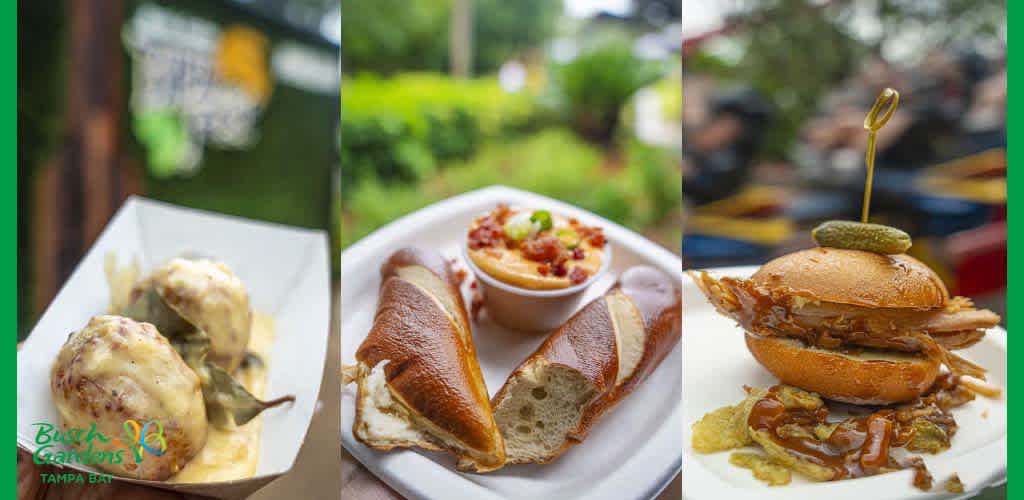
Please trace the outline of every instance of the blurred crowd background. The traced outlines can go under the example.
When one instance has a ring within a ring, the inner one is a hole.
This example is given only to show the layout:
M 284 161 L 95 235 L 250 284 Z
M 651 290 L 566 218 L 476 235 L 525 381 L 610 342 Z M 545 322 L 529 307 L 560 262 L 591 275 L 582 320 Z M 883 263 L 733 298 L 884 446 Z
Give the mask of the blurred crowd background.
M 504 184 L 568 201 L 637 230 L 677 253 L 681 236 L 680 152 L 681 148 L 680 33 L 681 6 L 679 0 L 436 0 L 409 2 L 402 0 L 345 0 L 342 19 L 342 111 L 341 122 L 342 194 L 338 210 L 342 248 L 403 215 L 453 195 L 495 184 Z
M 338 46 L 340 38 L 340 5 L 338 0 L 23 0 L 18 3 L 18 240 L 19 338 L 23 338 L 126 196 L 136 194 L 180 205 L 284 224 L 314 228 L 330 228 L 331 187 L 339 161 L 337 134 L 339 101 Z
M 683 42 L 684 143 L 683 190 L 687 209 L 683 250 L 685 267 L 758 264 L 783 253 L 812 245 L 809 229 L 827 219 L 859 220 L 864 186 L 866 135 L 862 122 L 880 90 L 891 86 L 901 93 L 899 109 L 879 135 L 871 214 L 872 221 L 901 227 L 915 240 L 910 253 L 935 268 L 953 292 L 971 296 L 986 306 L 1005 314 L 1006 262 L 1006 2 L 995 0 L 872 0 L 861 2 L 829 0 L 687 0 Z

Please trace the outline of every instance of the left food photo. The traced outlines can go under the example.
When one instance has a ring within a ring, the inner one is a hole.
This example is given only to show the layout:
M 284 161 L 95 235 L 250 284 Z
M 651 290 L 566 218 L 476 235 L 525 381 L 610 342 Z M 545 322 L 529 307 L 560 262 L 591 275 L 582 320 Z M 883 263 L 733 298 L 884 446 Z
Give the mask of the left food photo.
M 312 436 L 337 435 L 339 334 L 331 315 L 338 287 L 332 266 L 331 207 L 337 194 L 339 92 L 337 35 L 339 2 L 123 1 L 19 2 L 18 161 L 18 313 L 17 396 L 18 498 L 279 498 L 284 490 L 301 498 L 338 498 L 340 458 L 336 441 Z M 304 5 L 304 16 L 285 15 L 295 2 Z

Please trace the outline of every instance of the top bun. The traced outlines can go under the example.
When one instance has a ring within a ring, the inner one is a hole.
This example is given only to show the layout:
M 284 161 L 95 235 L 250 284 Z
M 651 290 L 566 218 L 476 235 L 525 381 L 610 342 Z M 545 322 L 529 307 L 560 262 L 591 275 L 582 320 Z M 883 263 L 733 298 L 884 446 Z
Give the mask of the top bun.
M 788 254 L 775 259 L 763 265 L 750 279 L 756 284 L 770 289 L 787 288 L 794 292 L 808 295 L 819 301 L 874 308 L 905 308 L 926 309 L 946 307 L 949 296 L 948 291 L 938 275 L 923 263 L 905 254 L 883 255 L 865 251 L 818 247 Z

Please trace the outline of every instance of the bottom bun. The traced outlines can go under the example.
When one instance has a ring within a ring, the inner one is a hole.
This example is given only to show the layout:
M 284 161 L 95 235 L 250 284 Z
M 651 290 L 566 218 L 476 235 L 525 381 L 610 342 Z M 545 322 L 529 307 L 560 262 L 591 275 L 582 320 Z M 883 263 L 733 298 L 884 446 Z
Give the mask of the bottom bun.
M 761 365 L 786 384 L 817 393 L 825 398 L 848 403 L 867 405 L 889 404 L 913 400 L 931 387 L 940 372 L 940 364 L 918 355 L 888 351 L 867 350 L 857 354 L 849 354 L 809 346 L 796 339 L 777 337 L 764 337 L 746 333 L 746 343 L 749 350 Z

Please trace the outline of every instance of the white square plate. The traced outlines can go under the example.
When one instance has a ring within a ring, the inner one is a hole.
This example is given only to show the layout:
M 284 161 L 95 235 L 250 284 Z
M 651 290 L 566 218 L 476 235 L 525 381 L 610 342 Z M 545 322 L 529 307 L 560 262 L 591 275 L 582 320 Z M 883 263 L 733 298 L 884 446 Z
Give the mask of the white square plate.
M 1007 442 L 1006 367 L 1006 331 L 1001 328 L 990 329 L 982 341 L 970 348 L 957 352 L 989 369 L 987 382 L 1004 388 L 1003 398 L 996 400 L 981 397 L 953 411 L 959 427 L 949 450 L 935 455 L 921 454 L 935 480 L 935 492 L 924 493 L 912 486 L 912 474 L 909 470 L 869 477 L 825 483 L 812 483 L 794 474 L 793 484 L 772 488 L 754 478 L 750 471 L 728 464 L 729 452 L 698 454 L 693 451 L 691 425 L 709 412 L 724 406 L 736 404 L 744 398 L 743 385 L 769 387 L 778 381 L 757 363 L 746 348 L 743 330 L 732 320 L 719 314 L 688 276 L 683 285 L 684 314 L 683 318 L 684 386 L 684 463 L 683 497 L 689 500 L 827 498 L 831 500 L 888 500 L 918 498 L 956 498 L 942 490 L 941 483 L 954 473 L 958 474 L 970 496 L 982 488 L 1005 480 Z M 758 268 L 745 267 L 709 270 L 715 276 L 749 277 Z
M 511 465 L 486 475 L 456 472 L 453 458 L 446 454 L 407 450 L 380 453 L 357 442 L 352 435 L 354 412 L 354 385 L 343 389 L 342 442 L 346 449 L 382 480 L 409 499 L 466 500 L 523 499 L 584 499 L 635 500 L 653 498 L 677 474 L 680 464 L 681 413 L 681 354 L 678 344 L 650 378 L 599 422 L 586 440 L 549 465 Z M 446 257 L 461 260 L 459 249 L 472 218 L 493 208 L 498 203 L 545 208 L 603 228 L 615 254 L 608 273 L 588 290 L 583 304 L 604 293 L 624 269 L 637 264 L 649 264 L 681 280 L 681 261 L 667 250 L 622 227 L 576 207 L 538 195 L 504 187 L 492 187 L 453 197 L 404 217 L 376 231 L 345 251 L 342 256 L 342 364 L 354 364 L 354 354 L 372 325 L 378 293 L 380 264 L 394 251 L 404 246 L 417 245 L 436 248 Z M 486 383 L 492 395 L 499 389 L 512 370 L 541 343 L 546 336 L 511 332 L 483 319 L 473 329 L 476 348 Z
M 325 232 L 294 228 L 194 210 L 133 197 L 120 208 L 42 316 L 18 353 L 17 430 L 18 444 L 31 452 L 36 451 L 32 422 L 59 422 L 49 388 L 50 366 L 70 333 L 83 327 L 92 316 L 105 313 L 109 304 L 109 290 L 104 271 L 105 254 L 112 251 L 123 265 L 138 257 L 143 275 L 168 259 L 185 254 L 197 254 L 221 260 L 228 264 L 246 286 L 254 310 L 272 314 L 277 327 L 269 367 L 266 395 L 296 395 L 295 403 L 264 411 L 259 462 L 254 478 L 217 483 L 175 484 L 154 481 L 124 480 L 179 491 L 229 497 L 249 493 L 290 469 L 302 444 L 316 405 L 324 365 L 330 313 L 329 256 Z M 88 473 L 88 467 L 72 467 Z

